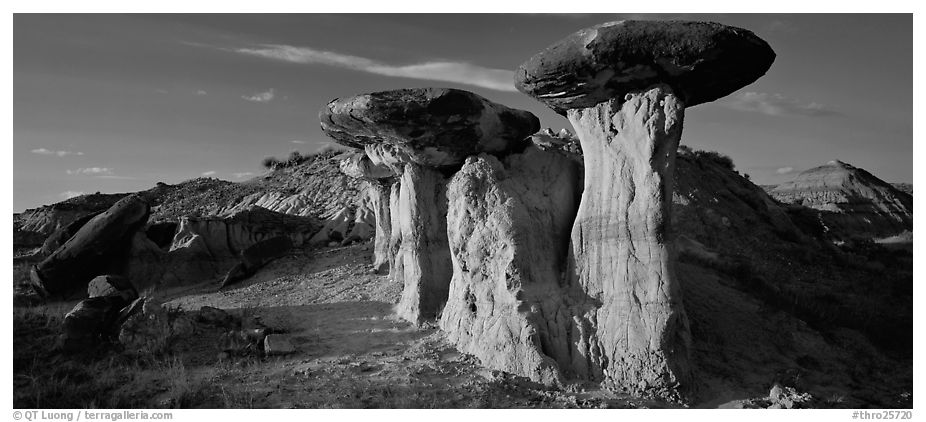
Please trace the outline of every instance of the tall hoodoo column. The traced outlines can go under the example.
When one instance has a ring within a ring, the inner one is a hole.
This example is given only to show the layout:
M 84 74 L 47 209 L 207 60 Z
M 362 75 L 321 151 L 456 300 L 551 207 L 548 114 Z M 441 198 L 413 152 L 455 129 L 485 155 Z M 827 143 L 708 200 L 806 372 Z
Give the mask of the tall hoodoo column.
M 586 310 L 577 315 L 573 344 L 578 357 L 573 368 L 580 376 L 603 380 L 617 388 L 645 394 L 671 395 L 688 386 L 690 337 L 674 269 L 670 216 L 675 153 L 680 138 L 685 108 L 718 99 L 758 79 L 768 70 L 776 55 L 766 43 L 747 30 L 712 23 L 672 21 L 624 21 L 603 24 L 577 32 L 529 59 L 516 73 L 516 87 L 567 117 L 575 128 L 584 152 L 585 172 L 584 190 L 572 232 L 570 265 L 564 283 L 581 289 L 588 296 Z
M 330 101 L 319 113 L 322 130 L 338 143 L 363 150 L 372 163 L 386 165 L 399 175 L 399 184 L 391 186 L 390 197 L 391 232 L 389 250 L 395 252 L 390 268 L 391 277 L 405 286 L 396 312 L 402 317 L 417 324 L 436 317 L 446 301 L 452 273 L 446 226 L 446 175 L 458 169 L 466 157 L 483 152 L 502 153 L 523 148 L 526 137 L 539 129 L 539 120 L 529 112 L 507 108 L 467 91 L 439 88 L 420 88 L 379 92 Z

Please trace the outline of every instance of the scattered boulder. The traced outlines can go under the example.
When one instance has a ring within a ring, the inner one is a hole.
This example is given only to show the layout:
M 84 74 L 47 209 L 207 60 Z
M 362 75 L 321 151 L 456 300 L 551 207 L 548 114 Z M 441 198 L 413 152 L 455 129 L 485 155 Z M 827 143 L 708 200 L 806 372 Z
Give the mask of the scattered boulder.
M 165 308 L 160 300 L 150 297 L 139 299 L 129 307 L 131 312 L 126 312 L 125 319 L 120 328 L 118 337 L 119 341 L 129 353 L 155 354 L 169 351 L 174 342 L 180 337 L 192 335 L 196 329 L 195 323 L 190 317 L 180 312 L 170 312 Z
M 561 369 L 570 369 L 574 352 L 569 343 L 570 313 L 560 286 L 571 228 L 580 195 L 581 172 L 579 163 L 563 154 L 528 147 L 523 153 L 510 155 L 501 160 L 487 154 L 469 158 L 448 184 L 448 233 L 454 272 L 448 300 L 441 317 L 440 326 L 461 351 L 477 356 L 487 367 L 520 375 L 545 384 L 557 384 L 564 379 Z
M 673 243 L 670 227 L 675 156 L 681 134 L 685 108 L 723 97 L 763 76 L 776 56 L 768 45 L 749 31 L 713 23 L 670 21 L 623 21 L 604 24 L 578 31 L 529 59 L 516 72 L 516 87 L 568 118 L 577 132 L 583 150 L 585 186 L 572 232 L 571 252 L 564 282 L 568 289 L 578 288 L 586 295 L 583 314 L 574 315 L 576 335 L 570 338 L 581 358 L 571 365 L 581 379 L 602 379 L 613 387 L 641 394 L 675 398 L 690 386 L 690 334 L 675 270 Z
M 137 299 L 138 293 L 126 277 L 118 275 L 102 275 L 94 278 L 88 285 L 88 297 L 92 298 L 96 297 L 113 296 L 120 297 L 129 302 Z
M 114 335 L 119 320 L 120 312 L 130 301 L 119 295 L 91 297 L 80 302 L 69 312 L 65 315 L 62 325 L 63 332 L 60 338 L 60 347 L 67 352 L 75 352 L 91 350 Z
M 269 334 L 264 339 L 263 347 L 265 355 L 282 355 L 294 353 L 296 349 L 288 336 L 280 334 Z
M 132 237 L 146 223 L 150 210 L 148 204 L 137 195 L 130 195 L 119 201 L 106 211 L 93 218 L 84 225 L 67 241 L 52 254 L 33 268 L 31 276 L 34 288 L 41 296 L 67 296 L 78 291 L 82 291 L 93 277 L 107 273 L 119 259 L 130 244 Z

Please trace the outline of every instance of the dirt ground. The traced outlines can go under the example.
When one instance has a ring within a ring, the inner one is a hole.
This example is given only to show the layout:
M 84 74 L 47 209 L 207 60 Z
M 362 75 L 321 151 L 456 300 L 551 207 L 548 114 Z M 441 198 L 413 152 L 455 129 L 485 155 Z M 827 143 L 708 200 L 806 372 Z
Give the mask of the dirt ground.
M 317 408 L 628 408 L 671 407 L 671 404 L 621 396 L 592 386 L 569 386 L 566 391 L 549 389 L 523 378 L 483 368 L 474 358 L 458 353 L 435 327 L 416 327 L 395 317 L 392 310 L 401 293 L 401 286 L 391 283 L 387 276 L 374 274 L 371 267 L 371 245 L 367 243 L 300 253 L 275 261 L 241 284 L 222 289 L 212 282 L 190 287 L 168 289 L 162 293 L 168 306 L 191 312 L 205 306 L 217 307 L 244 317 L 252 318 L 274 331 L 289 335 L 297 351 L 290 355 L 246 359 L 220 356 L 217 349 L 196 352 L 200 355 L 186 361 L 202 363 L 187 368 L 208 378 L 223 397 L 222 407 Z M 215 365 L 231 365 L 236 369 L 215 374 Z

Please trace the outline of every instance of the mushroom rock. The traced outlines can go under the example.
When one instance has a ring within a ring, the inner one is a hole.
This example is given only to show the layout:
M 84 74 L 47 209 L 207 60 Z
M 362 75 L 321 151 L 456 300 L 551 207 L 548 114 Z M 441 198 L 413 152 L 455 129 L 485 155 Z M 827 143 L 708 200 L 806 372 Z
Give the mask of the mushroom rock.
M 78 229 L 74 235 L 44 260 L 34 267 L 30 275 L 36 291 L 45 296 L 56 296 L 65 297 L 77 291 L 84 291 L 87 285 L 95 276 L 108 273 L 115 266 L 119 264 L 119 259 L 128 247 L 135 232 L 144 227 L 150 212 L 149 205 L 137 195 L 130 195 L 120 200 L 104 212 L 94 217 Z
M 470 157 L 448 184 L 448 232 L 453 268 L 449 297 L 441 317 L 440 326 L 461 351 L 477 356 L 485 366 L 524 376 L 549 385 L 563 381 L 562 369 L 570 368 L 571 360 L 567 330 L 571 317 L 560 287 L 560 277 L 565 268 L 570 232 L 580 196 L 581 164 L 562 153 L 542 150 L 532 145 L 522 153 L 509 155 L 501 160 L 487 154 Z
M 322 130 L 337 142 L 355 148 L 363 148 L 371 163 L 389 166 L 400 180 L 390 188 L 390 209 L 391 231 L 388 251 L 393 257 L 389 267 L 391 277 L 405 286 L 397 309 L 399 316 L 416 324 L 435 317 L 446 300 L 452 273 L 446 227 L 446 179 L 443 171 L 457 169 L 467 156 L 483 152 L 505 154 L 523 149 L 529 142 L 526 138 L 539 129 L 539 120 L 529 112 L 512 109 L 466 91 L 440 88 L 417 88 L 372 93 L 332 101 L 318 113 Z
M 534 56 L 518 68 L 515 87 L 567 117 L 576 131 L 584 154 L 584 189 L 571 236 L 571 255 L 564 285 L 579 287 L 587 296 L 585 311 L 578 315 L 572 345 L 580 357 L 572 365 L 579 377 L 594 379 L 602 378 L 606 385 L 640 394 L 675 397 L 689 387 L 690 375 L 689 354 L 690 336 L 675 269 L 670 216 L 675 156 L 681 134 L 685 108 L 718 99 L 758 79 L 768 70 L 776 55 L 766 43 L 747 30 L 712 23 L 669 21 L 662 22 L 620 21 L 581 30 Z

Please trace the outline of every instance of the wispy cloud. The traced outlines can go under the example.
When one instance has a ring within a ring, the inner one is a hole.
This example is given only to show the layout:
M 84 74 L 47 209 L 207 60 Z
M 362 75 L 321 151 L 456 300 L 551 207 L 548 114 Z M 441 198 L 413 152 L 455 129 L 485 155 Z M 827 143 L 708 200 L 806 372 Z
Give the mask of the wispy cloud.
M 834 116 L 841 115 L 841 113 L 816 102 L 808 102 L 778 94 L 751 92 L 745 92 L 731 98 L 724 103 L 735 109 L 743 111 L 760 113 L 768 115 L 777 116 L 792 115 L 797 116 L 820 117 Z
M 250 95 L 245 95 L 241 97 L 248 101 L 264 103 L 270 102 L 274 99 L 275 95 L 274 89 L 271 88 L 267 91 L 261 92 Z
M 60 150 L 50 150 L 46 148 L 39 148 L 31 150 L 31 152 L 36 154 L 43 155 L 56 155 L 59 157 L 63 157 L 69 155 L 76 155 L 80 156 L 85 154 L 83 152 Z
M 781 175 L 791 173 L 795 170 L 794 169 L 793 167 L 783 167 L 776 169 L 776 173 Z
M 769 22 L 767 26 L 768 30 L 772 32 L 776 32 L 785 33 L 791 34 L 799 32 L 798 28 L 794 23 L 784 20 L 776 19 Z
M 387 76 L 458 83 L 507 92 L 515 92 L 513 81 L 513 72 L 509 70 L 488 68 L 468 63 L 436 60 L 404 65 L 394 65 L 367 58 L 303 47 L 273 44 L 266 44 L 253 48 L 239 48 L 230 50 L 237 53 L 295 63 L 306 64 L 318 64 L 349 69 Z
M 209 177 L 214 175 L 217 173 L 214 171 L 205 171 L 207 172 L 203 172 L 201 175 L 205 177 Z
M 201 89 L 194 92 L 194 95 L 199 96 L 205 96 L 207 95 L 207 91 Z
M 307 142 L 303 140 L 291 140 L 290 143 L 297 144 L 306 144 Z
M 58 195 L 62 198 L 66 200 L 75 197 L 83 195 L 85 195 L 85 192 L 79 191 L 65 191 Z
M 67 174 L 72 175 L 112 175 L 114 169 L 103 167 L 91 167 L 89 168 L 79 168 L 75 170 L 66 170 Z
M 236 178 L 244 178 L 249 176 L 253 176 L 255 174 L 252 172 L 242 172 L 240 173 L 233 173 L 233 176 Z

